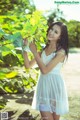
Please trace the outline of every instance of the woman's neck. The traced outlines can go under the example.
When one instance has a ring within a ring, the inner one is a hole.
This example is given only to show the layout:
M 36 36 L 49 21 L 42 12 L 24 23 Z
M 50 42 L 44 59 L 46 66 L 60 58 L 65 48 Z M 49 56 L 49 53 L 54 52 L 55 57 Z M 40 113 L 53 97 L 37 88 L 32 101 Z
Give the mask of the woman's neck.
M 48 48 L 52 49 L 56 49 L 56 43 L 52 41 L 50 41 Z

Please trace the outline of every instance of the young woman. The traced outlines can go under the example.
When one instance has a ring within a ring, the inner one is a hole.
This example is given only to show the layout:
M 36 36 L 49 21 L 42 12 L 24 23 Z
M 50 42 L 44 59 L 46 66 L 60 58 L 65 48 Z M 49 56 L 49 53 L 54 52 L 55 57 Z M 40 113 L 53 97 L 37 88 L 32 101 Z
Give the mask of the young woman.
M 40 70 L 40 74 L 36 87 L 34 95 L 32 104 L 32 108 L 40 111 L 41 116 L 42 120 L 60 120 L 60 115 L 66 114 L 69 110 L 68 102 L 68 98 L 66 88 L 65 83 L 61 75 L 60 71 L 63 64 L 65 60 L 68 56 L 68 33 L 66 25 L 61 22 L 53 22 L 49 27 L 47 31 L 47 41 L 48 39 L 46 46 L 41 53 L 41 54 L 37 52 L 37 49 L 35 44 L 33 43 L 30 44 L 30 49 L 34 56 L 34 59 L 30 61 L 29 60 L 27 54 L 27 52 L 23 51 L 25 67 L 27 68 L 31 68 L 34 64 L 35 63 L 37 62 L 38 65 Z M 24 41 L 24 45 L 27 45 L 27 41 Z

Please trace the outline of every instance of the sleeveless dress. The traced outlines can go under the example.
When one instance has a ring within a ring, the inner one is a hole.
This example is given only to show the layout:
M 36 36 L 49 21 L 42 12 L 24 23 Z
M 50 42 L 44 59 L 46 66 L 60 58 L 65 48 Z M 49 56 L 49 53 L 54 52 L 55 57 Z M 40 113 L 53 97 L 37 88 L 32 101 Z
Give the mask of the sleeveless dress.
M 41 111 L 48 111 L 52 113 L 53 112 L 54 112 L 58 115 L 62 115 L 68 113 L 69 109 L 68 99 L 67 92 L 64 80 L 63 79 L 61 73 L 61 71 L 60 71 L 63 64 L 62 62 L 59 62 L 51 71 L 46 74 L 42 74 L 41 71 L 39 77 L 37 84 L 35 88 L 35 91 L 32 103 L 32 109 L 38 110 Z M 56 52 L 51 53 L 50 55 L 46 55 L 45 51 L 43 51 L 41 55 L 41 58 L 43 62 L 45 65 L 49 63 L 51 60 L 51 59 L 55 57 L 56 53 Z

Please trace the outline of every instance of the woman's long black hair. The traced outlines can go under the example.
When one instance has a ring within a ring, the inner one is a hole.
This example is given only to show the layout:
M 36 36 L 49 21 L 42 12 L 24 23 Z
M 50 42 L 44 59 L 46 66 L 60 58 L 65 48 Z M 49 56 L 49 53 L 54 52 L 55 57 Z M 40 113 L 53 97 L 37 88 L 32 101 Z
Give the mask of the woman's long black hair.
M 68 44 L 68 32 L 67 27 L 64 23 L 60 22 L 53 22 L 49 27 L 47 31 L 47 36 L 49 31 L 54 25 L 59 25 L 61 29 L 61 34 L 60 38 L 57 42 L 57 46 L 56 47 L 57 51 L 62 48 L 64 49 L 67 56 L 68 56 L 69 47 Z M 46 48 L 48 45 L 47 43 Z

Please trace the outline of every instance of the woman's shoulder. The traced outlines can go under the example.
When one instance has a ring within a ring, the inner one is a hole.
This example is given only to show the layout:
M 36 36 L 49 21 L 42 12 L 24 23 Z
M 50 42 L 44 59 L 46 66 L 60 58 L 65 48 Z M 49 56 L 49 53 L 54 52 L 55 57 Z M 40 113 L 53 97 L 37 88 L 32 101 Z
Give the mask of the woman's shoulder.
M 56 54 L 57 52 L 57 54 L 61 54 L 65 55 L 66 53 L 64 49 L 63 48 L 59 48 L 61 49 L 57 50 Z

